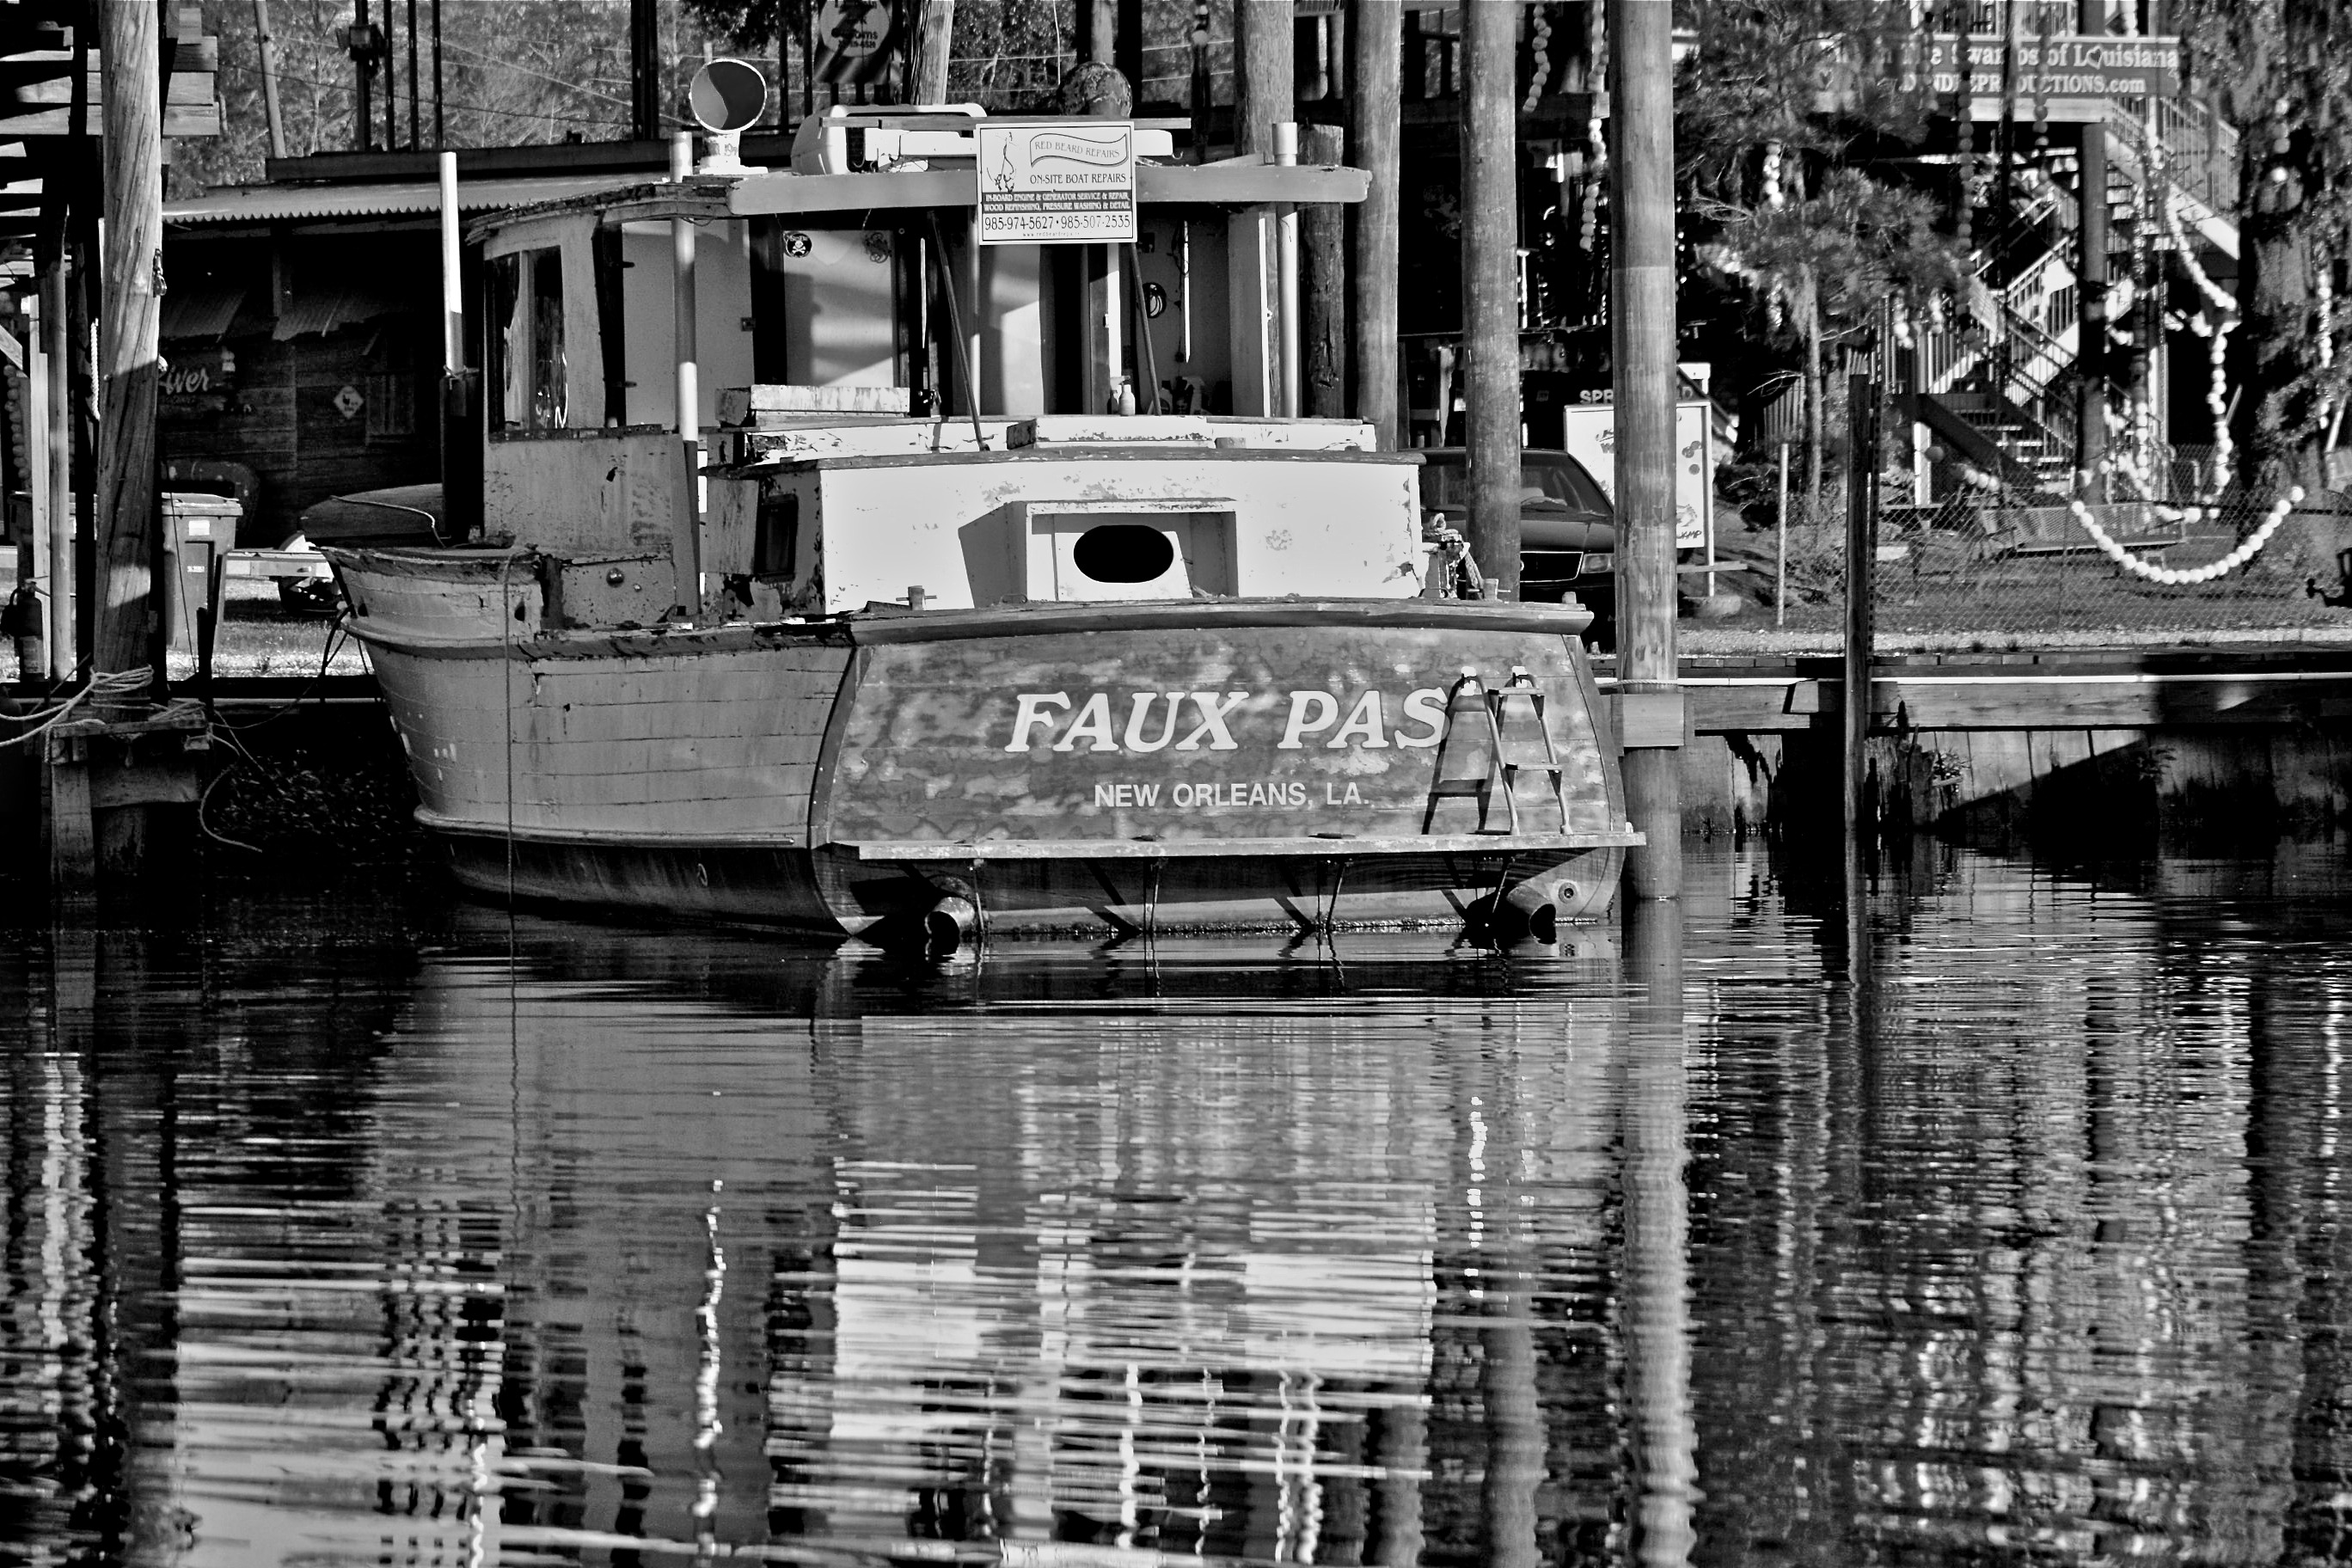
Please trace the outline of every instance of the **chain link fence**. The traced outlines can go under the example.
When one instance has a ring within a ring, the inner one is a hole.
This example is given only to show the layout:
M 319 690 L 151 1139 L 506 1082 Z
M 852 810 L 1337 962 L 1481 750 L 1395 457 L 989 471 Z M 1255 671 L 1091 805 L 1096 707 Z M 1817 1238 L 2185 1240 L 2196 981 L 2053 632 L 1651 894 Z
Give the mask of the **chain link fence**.
M 1882 500 L 1872 580 L 1877 645 L 1888 651 L 2015 651 L 2047 647 L 2156 647 L 2211 642 L 2352 643 L 2352 497 L 2324 491 L 2294 507 L 2232 489 L 2215 504 L 2194 500 L 2206 454 L 2181 452 L 2159 500 L 2108 502 L 2080 510 L 2053 495 L 1970 488 L 1928 506 Z M 1819 649 L 1842 643 L 1847 563 L 1843 497 L 1831 497 L 1809 509 L 1793 504 L 1787 531 L 1723 518 L 1718 552 L 1742 569 L 1718 578 L 1715 612 L 1727 617 L 1686 624 L 1685 642 L 1695 649 Z M 1696 604 L 1706 596 L 1685 576 L 1685 591 Z

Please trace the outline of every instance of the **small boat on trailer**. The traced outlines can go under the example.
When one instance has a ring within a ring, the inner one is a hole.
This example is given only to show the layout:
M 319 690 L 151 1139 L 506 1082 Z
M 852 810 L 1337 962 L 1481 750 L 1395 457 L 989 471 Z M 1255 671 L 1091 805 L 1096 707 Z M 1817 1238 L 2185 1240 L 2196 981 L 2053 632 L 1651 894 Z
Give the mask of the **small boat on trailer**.
M 821 144 L 814 172 L 708 174 L 506 214 L 478 227 L 479 280 L 467 313 L 484 366 L 479 473 L 434 505 L 367 508 L 325 551 L 412 763 L 423 823 L 448 844 L 458 879 L 486 894 L 772 924 L 828 937 L 1442 923 L 1535 940 L 1611 905 L 1632 832 L 1582 642 L 1583 608 L 1449 597 L 1459 542 L 1424 540 L 1413 453 L 1380 452 L 1360 423 L 1279 417 L 1278 277 L 1274 204 L 1360 197 L 1360 173 L 1256 164 L 1144 165 L 1138 182 L 1150 254 L 1065 258 L 972 246 L 970 122 L 962 163 L 933 124 L 921 170 L 828 172 L 848 136 Z M 1155 360 L 1224 394 L 1239 414 L 1005 414 L 1115 392 L 1129 353 L 1152 384 Z M 782 372 L 707 395 L 687 373 L 699 333 L 704 368 Z M 971 354 L 993 350 L 998 413 L 975 409 Z M 1181 259 L 1179 323 L 1149 259 Z M 749 343 L 709 343 L 740 317 Z

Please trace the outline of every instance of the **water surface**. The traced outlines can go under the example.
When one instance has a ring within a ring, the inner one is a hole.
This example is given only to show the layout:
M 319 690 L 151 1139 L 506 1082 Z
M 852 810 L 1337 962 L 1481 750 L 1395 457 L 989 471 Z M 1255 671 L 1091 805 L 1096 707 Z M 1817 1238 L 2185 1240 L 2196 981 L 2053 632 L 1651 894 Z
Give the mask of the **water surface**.
M 1581 932 L 1560 954 L 1474 955 L 1426 935 L 1088 948 L 1005 943 L 975 963 L 929 966 L 733 932 L 505 916 L 438 898 L 218 890 L 172 931 L 92 924 L 0 931 L 0 1559 L 188 1564 L 902 1563 L 2308 1563 L 2352 1550 L 2347 1119 L 2352 879 L 2337 850 L 2084 872 L 1929 850 L 1879 873 L 1862 924 L 1755 852 L 1699 859 L 1681 914 Z

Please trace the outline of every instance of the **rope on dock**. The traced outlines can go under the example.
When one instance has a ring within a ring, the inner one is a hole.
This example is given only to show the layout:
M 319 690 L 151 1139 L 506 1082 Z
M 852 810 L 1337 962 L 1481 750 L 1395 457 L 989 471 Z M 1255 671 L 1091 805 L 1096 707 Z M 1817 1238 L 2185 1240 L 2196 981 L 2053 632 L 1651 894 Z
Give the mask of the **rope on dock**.
M 2245 565 L 2264 548 L 2289 514 L 2304 499 L 2305 491 L 2297 485 L 2273 504 L 2262 524 L 2228 554 L 2198 568 L 2170 568 L 2142 559 L 2107 533 L 2085 503 L 2079 499 L 2069 501 L 2069 510 L 2099 547 L 2118 566 L 2147 580 L 2168 585 L 2190 585 L 2214 581 Z
M 0 714 L 0 721 L 35 725 L 32 729 L 0 740 L 0 748 L 26 743 L 45 733 L 66 720 L 78 706 L 93 698 L 127 698 L 147 689 L 153 683 L 152 668 L 143 666 L 129 670 L 97 675 L 83 688 L 55 706 L 22 715 Z

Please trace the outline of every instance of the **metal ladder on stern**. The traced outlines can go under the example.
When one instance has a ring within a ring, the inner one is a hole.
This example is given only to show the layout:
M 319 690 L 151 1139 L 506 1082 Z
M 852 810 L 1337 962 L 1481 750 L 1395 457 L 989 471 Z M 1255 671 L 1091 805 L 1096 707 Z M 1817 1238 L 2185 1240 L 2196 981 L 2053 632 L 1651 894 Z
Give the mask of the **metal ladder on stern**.
M 1466 833 L 1510 836 L 1570 831 L 1563 770 L 1546 722 L 1547 697 L 1524 667 L 1515 666 L 1503 687 L 1487 688 L 1475 668 L 1466 667 L 1449 690 L 1423 826 L 1423 833 Z M 1453 826 L 1467 811 L 1475 811 L 1475 826 Z

